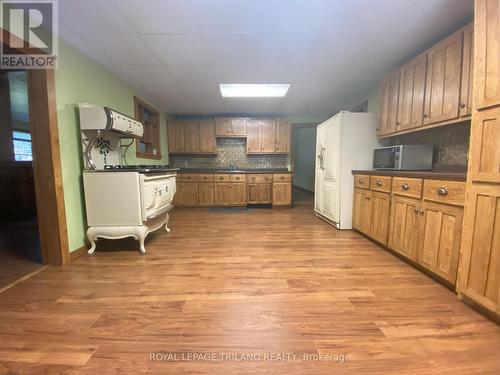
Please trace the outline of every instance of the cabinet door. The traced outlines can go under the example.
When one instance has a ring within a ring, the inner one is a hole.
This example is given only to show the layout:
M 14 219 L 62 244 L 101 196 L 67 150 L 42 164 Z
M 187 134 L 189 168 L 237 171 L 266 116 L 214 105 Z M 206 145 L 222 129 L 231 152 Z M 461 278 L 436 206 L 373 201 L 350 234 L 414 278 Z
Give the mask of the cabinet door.
M 272 202 L 272 184 L 268 184 L 264 183 L 265 184 L 259 184 L 259 200 L 261 204 L 271 204 Z
M 427 63 L 427 77 L 425 89 L 425 101 L 423 119 L 424 125 L 456 119 L 459 115 L 460 86 L 461 80 L 462 54 L 462 44 L 463 32 L 460 30 L 440 42 L 427 51 L 428 58 Z
M 260 153 L 260 141 L 259 130 L 260 128 L 258 120 L 248 120 L 246 125 L 247 139 L 247 153 L 251 154 Z
M 198 196 L 198 205 L 200 206 L 209 207 L 214 205 L 215 190 L 214 183 L 199 183 Z
M 475 104 L 477 109 L 500 105 L 500 0 L 475 0 L 475 42 L 474 88 Z
M 385 245 L 387 244 L 390 211 L 391 197 L 388 193 L 371 192 L 371 210 L 370 214 L 371 218 L 370 223 L 370 229 L 368 234 L 374 239 Z
M 168 137 L 169 153 L 181 153 L 185 151 L 184 130 L 184 122 L 181 120 L 173 120 L 168 123 Z
M 247 184 L 247 200 L 249 204 L 259 204 L 260 202 L 260 197 L 259 184 Z
M 176 190 L 172 203 L 175 206 L 183 207 L 182 197 L 183 191 L 183 186 L 184 184 L 182 182 L 176 181 Z
M 246 183 L 231 183 L 230 188 L 230 201 L 232 205 L 236 205 L 238 206 L 247 204 L 246 201 L 247 197 L 246 190 Z
M 473 181 L 493 182 L 500 183 L 500 108 L 496 107 L 491 109 L 476 112 L 472 123 L 470 149 L 469 175 Z
M 473 77 L 473 65 L 474 55 L 473 51 L 474 41 L 474 26 L 472 22 L 463 29 L 463 37 L 462 72 L 460 102 L 460 117 L 470 116 L 472 111 L 472 95 L 473 91 L 472 87 Z
M 215 121 L 215 132 L 216 136 L 227 137 L 227 136 L 231 136 L 231 123 L 230 118 L 216 118 Z
M 468 192 L 468 200 L 466 204 L 460 263 L 458 281 L 458 291 L 492 311 L 500 315 L 500 185 L 473 184 Z
M 416 260 L 419 239 L 420 219 L 419 209 L 420 207 L 420 200 L 409 198 L 398 197 L 394 196 L 391 203 L 391 210 L 389 232 L 389 247 L 402 255 L 412 260 Z
M 214 198 L 216 207 L 217 206 L 227 206 L 231 204 L 230 194 L 231 184 L 232 183 L 215 183 L 214 187 L 215 189 L 215 196 Z
M 354 190 L 353 206 L 352 225 L 354 229 L 361 230 L 361 218 L 363 199 L 363 194 L 364 190 L 356 188 Z
M 234 136 L 245 136 L 246 134 L 245 127 L 246 129 L 246 118 L 231 118 L 230 123 L 231 121 L 231 135 Z
M 369 235 L 371 228 L 371 193 L 368 189 L 361 192 L 361 201 L 360 222 L 360 226 L 359 230 L 365 234 Z
M 397 131 L 403 131 L 420 127 L 423 125 L 423 117 L 424 99 L 426 75 L 427 54 L 423 53 L 402 67 L 400 75 L 400 87 L 398 113 L 398 118 Z
M 186 182 L 188 183 L 183 183 L 183 189 L 182 197 L 183 205 L 189 207 L 194 207 L 198 205 L 198 183 L 194 182 Z
M 272 202 L 273 206 L 290 206 L 292 202 L 292 187 L 290 182 L 283 183 L 273 183 Z
M 269 120 L 259 120 L 260 132 L 260 153 L 274 153 L 275 147 L 275 129 L 274 120 Z
M 283 119 L 278 119 L 275 124 L 275 153 L 290 153 L 290 142 L 291 126 L 288 121 Z
M 400 75 L 400 71 L 396 71 L 380 83 L 380 107 L 379 118 L 378 135 L 382 136 L 394 133 L 396 131 L 399 95 Z
M 422 235 L 417 259 L 418 263 L 453 284 L 455 284 L 460 253 L 461 237 L 463 218 L 463 208 L 440 204 L 425 202 L 422 207 L 423 211 L 422 224 Z
M 199 120 L 199 152 L 204 153 L 212 153 L 216 152 L 216 145 L 215 130 L 214 121 L 210 119 L 211 120 Z
M 200 149 L 200 132 L 199 125 L 197 120 L 186 120 L 184 125 L 185 127 L 184 133 L 185 143 L 185 151 L 188 153 L 198 153 Z

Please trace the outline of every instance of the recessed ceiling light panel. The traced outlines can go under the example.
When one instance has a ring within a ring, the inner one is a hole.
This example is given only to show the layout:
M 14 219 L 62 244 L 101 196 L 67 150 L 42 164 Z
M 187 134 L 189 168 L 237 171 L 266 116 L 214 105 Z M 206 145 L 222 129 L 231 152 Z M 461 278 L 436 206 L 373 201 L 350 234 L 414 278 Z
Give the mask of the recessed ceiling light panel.
M 245 98 L 273 97 L 283 97 L 287 94 L 290 84 L 220 84 L 220 90 L 222 97 Z

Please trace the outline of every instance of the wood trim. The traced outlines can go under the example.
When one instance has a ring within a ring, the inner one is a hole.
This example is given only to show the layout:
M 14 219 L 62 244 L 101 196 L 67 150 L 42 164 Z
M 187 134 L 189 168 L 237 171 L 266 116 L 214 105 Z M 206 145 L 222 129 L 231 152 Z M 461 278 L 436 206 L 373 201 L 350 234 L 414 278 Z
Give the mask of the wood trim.
M 85 245 L 71 252 L 70 253 L 70 262 L 72 263 L 78 259 L 79 258 L 86 255 L 88 250 L 88 247 Z
M 436 123 L 415 128 L 403 131 L 397 131 L 396 133 L 386 134 L 388 135 L 379 136 L 378 139 L 387 139 L 395 137 L 406 134 L 419 132 L 439 127 L 458 124 L 462 123 L 471 122 L 471 115 L 447 121 Z
M 156 139 L 157 141 L 158 153 L 155 155 L 138 151 L 139 149 L 139 145 L 140 139 L 136 139 L 135 143 L 136 145 L 136 157 L 141 158 L 156 160 L 162 159 L 161 146 L 161 120 L 159 111 L 136 96 L 133 97 L 134 103 L 134 118 L 138 120 L 140 119 L 139 112 L 139 106 L 146 108 L 149 111 L 155 114 L 158 119 L 157 130 L 157 135 Z
M 28 86 L 30 121 L 30 128 L 32 136 L 34 175 L 41 250 L 44 263 L 55 265 L 64 265 L 69 263 L 69 249 L 67 233 L 67 226 L 64 199 L 58 130 L 54 70 L 28 70 Z

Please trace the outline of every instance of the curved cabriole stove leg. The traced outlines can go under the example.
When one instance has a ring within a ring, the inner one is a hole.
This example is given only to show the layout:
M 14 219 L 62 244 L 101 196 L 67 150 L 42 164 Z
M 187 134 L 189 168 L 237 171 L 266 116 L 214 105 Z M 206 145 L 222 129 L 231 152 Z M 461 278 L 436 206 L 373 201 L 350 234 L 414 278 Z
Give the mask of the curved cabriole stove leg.
M 167 233 L 168 231 L 168 233 L 172 230 L 168 227 L 169 219 L 169 215 L 167 212 L 165 222 L 165 229 Z
M 89 228 L 87 231 L 87 237 L 91 245 L 91 247 L 88 251 L 88 254 L 93 254 L 96 248 L 96 243 L 97 239 L 94 235 L 92 228 Z

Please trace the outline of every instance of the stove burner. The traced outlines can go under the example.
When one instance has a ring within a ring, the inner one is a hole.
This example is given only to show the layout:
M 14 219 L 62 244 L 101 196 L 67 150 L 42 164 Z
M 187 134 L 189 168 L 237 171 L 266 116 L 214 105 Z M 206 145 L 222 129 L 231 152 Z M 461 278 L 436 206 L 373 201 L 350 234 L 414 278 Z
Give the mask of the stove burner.
M 106 170 L 149 170 L 162 169 L 166 169 L 170 167 L 167 165 L 105 165 L 104 168 Z

